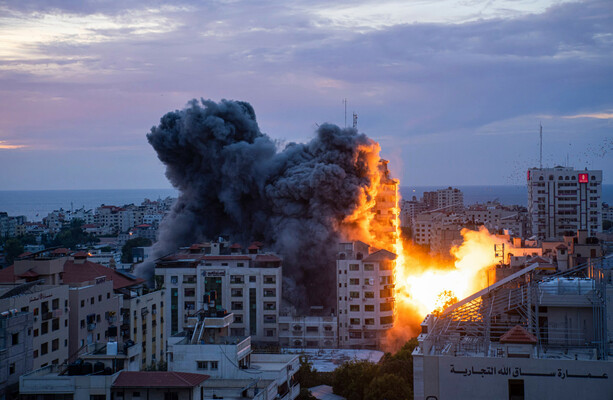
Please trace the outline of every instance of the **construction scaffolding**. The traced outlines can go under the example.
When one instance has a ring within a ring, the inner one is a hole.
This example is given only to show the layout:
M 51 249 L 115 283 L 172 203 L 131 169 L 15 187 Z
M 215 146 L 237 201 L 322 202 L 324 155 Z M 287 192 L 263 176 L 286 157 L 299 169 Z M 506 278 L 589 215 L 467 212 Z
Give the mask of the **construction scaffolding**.
M 428 336 L 433 342 L 428 354 L 453 355 L 459 356 L 466 355 L 489 357 L 500 357 L 499 338 L 518 324 L 536 337 L 536 356 L 540 358 L 569 357 L 605 360 L 610 356 L 609 341 L 606 322 L 607 318 L 606 289 L 611 290 L 612 281 L 613 257 L 581 265 L 571 270 L 550 275 L 538 275 L 535 263 L 444 310 L 429 329 Z M 581 315 L 582 324 L 577 318 L 573 319 L 555 310 L 567 310 L 574 309 L 576 315 Z M 552 314 L 558 319 L 552 321 Z

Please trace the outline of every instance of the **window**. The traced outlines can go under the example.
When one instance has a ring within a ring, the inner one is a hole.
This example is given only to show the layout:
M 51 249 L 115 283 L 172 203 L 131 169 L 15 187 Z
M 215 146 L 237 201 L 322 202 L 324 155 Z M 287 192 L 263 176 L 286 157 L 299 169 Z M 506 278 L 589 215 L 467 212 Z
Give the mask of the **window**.
M 197 361 L 197 369 L 200 370 L 207 370 L 208 368 L 208 361 Z
M 366 318 L 365 321 L 365 325 L 374 325 L 375 323 L 375 322 L 374 318 Z
M 350 305 L 350 311 L 353 312 L 359 312 L 360 310 L 360 306 L 358 305 Z
M 234 322 L 237 323 L 242 323 L 243 321 L 243 315 L 241 314 L 234 314 Z
M 249 282 L 256 282 L 256 276 L 254 275 L 250 275 L 249 278 Z
M 313 333 L 317 333 L 319 331 L 317 326 L 308 326 L 307 325 L 306 332 Z
M 351 318 L 350 321 L 350 325 L 360 325 L 360 319 L 358 318 Z
M 38 350 L 34 350 L 33 353 L 33 358 L 37 358 L 39 354 L 39 351 Z
M 264 283 L 267 284 L 275 284 L 276 282 L 276 276 L 272 275 L 266 275 L 262 278 L 264 278 Z
M 48 342 L 47 344 L 46 342 L 41 344 L 41 355 L 44 355 L 48 353 Z
M 265 335 L 268 337 L 274 337 L 275 335 L 275 329 L 265 329 Z
M 34 329 L 34 337 L 38 337 L 39 335 L 39 331 L 38 329 Z
M 352 285 L 359 285 L 359 279 L 355 278 L 350 278 L 349 280 L 349 284 Z
M 52 350 L 50 351 L 54 351 L 58 350 L 59 346 L 59 339 L 54 339 L 52 342 Z
M 385 317 L 380 317 L 380 322 L 383 326 L 385 324 L 389 324 L 393 323 L 393 316 L 383 316 Z
M 264 315 L 264 323 L 276 323 L 276 315 Z
M 56 318 L 52 320 L 52 331 L 55 331 L 59 330 L 60 327 L 59 318 Z
M 218 361 L 211 361 L 210 364 L 210 369 L 213 370 L 218 370 Z
M 264 297 L 275 297 L 276 295 L 276 289 L 264 289 Z
M 52 309 L 55 310 L 59 308 L 59 299 L 53 299 L 52 302 Z
M 374 312 L 375 310 L 375 306 L 373 305 L 365 305 L 365 311 L 368 312 Z
M 85 305 L 85 301 L 83 300 L 81 300 L 81 307 L 84 307 Z
M 244 267 L 244 263 L 240 262 L 238 264 L 237 262 L 237 267 Z
M 90 304 L 94 305 L 93 304 L 95 303 L 95 299 L 96 298 L 92 297 L 90 299 Z
M 98 297 L 98 301 L 101 302 L 102 300 L 102 295 L 99 295 Z
M 16 345 L 19 344 L 19 333 L 13 333 L 11 338 L 13 339 L 11 341 L 12 345 Z
M 349 332 L 349 337 L 353 339 L 361 339 L 362 337 L 362 336 L 361 332 Z
M 231 291 L 231 297 L 241 297 L 243 296 L 243 292 L 242 288 L 232 288 Z
M 177 284 L 178 282 L 178 276 L 171 276 L 170 280 L 171 282 L 171 284 Z
M 11 374 L 11 375 L 15 373 L 15 363 L 10 363 L 9 366 L 9 374 Z
M 364 271 L 374 271 L 374 264 L 364 264 Z
M 350 264 L 349 266 L 349 270 L 352 271 L 359 271 L 359 264 Z
M 374 292 L 364 292 L 364 297 L 367 298 L 374 298 Z
M 176 392 L 165 392 L 164 395 L 164 400 L 178 400 L 178 393 Z
M 274 302 L 265 302 L 264 305 L 264 309 L 267 310 L 276 310 L 276 303 Z
M 350 291 L 349 293 L 349 297 L 352 298 L 358 298 L 360 297 L 360 293 L 356 291 Z
M 132 394 L 132 397 L 135 398 L 140 398 L 140 392 L 136 391 L 135 390 Z
M 244 283 L 244 276 L 242 275 L 231 275 L 230 278 L 230 283 L 233 284 L 240 284 Z
M 243 302 L 231 302 L 231 310 L 243 310 Z
M 44 334 L 48 333 L 48 322 L 43 322 L 41 325 L 41 334 Z

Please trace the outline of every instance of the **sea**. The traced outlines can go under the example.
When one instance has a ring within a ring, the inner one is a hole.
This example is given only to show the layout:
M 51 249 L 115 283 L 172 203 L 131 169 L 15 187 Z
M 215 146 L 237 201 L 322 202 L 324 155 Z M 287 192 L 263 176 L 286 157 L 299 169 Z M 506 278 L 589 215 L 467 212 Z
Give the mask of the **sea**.
M 88 209 L 94 209 L 102 204 L 120 206 L 130 204 L 140 204 L 144 199 L 154 200 L 178 196 L 178 191 L 170 188 L 160 189 L 72 190 L 30 190 L 0 191 L 0 212 L 5 211 L 11 216 L 25 215 L 29 221 L 39 221 L 52 211 L 62 209 L 67 210 L 83 208 Z M 527 205 L 527 187 L 523 185 L 499 185 L 495 186 L 455 186 L 463 192 L 465 205 L 496 200 L 505 205 Z M 425 191 L 432 191 L 445 188 L 441 186 L 401 186 L 400 191 L 402 198 L 410 200 L 414 195 L 419 200 Z M 613 205 L 613 185 L 604 184 L 602 188 L 602 201 Z

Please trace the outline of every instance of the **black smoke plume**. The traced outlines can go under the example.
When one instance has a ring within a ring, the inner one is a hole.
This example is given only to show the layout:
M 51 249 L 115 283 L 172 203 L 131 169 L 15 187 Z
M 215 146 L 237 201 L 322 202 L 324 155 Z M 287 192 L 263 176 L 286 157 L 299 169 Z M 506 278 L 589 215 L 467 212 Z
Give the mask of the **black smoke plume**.
M 347 218 L 372 200 L 379 150 L 378 144 L 354 129 L 340 129 L 337 125 L 324 124 L 319 127 L 314 138 L 306 144 L 291 143 L 278 150 L 276 143 L 260 131 L 253 107 L 247 102 L 223 100 L 218 103 L 203 99 L 189 102 L 187 108 L 167 113 L 146 137 L 166 167 L 166 176 L 181 193 L 171 212 L 162 222 L 154 253 L 158 256 L 170 253 L 179 247 L 228 235 L 232 241 L 248 244 L 255 240 L 260 241 L 283 257 L 284 297 L 299 307 L 309 304 L 333 304 L 335 291 L 335 256 L 338 241 L 349 239 L 343 234 L 361 221 Z M 152 278 L 154 266 L 150 264 L 137 271 L 141 276 Z

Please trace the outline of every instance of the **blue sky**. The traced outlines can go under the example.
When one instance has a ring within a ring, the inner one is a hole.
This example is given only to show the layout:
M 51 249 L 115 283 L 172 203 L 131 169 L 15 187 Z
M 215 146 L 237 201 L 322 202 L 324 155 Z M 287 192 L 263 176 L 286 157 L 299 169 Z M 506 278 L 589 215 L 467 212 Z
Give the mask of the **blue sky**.
M 377 141 L 402 185 L 524 184 L 526 168 L 538 165 L 538 123 L 544 126 L 544 165 L 566 164 L 603 170 L 606 184 L 613 174 L 613 9 L 611 1 L 335 1 L 210 1 L 202 2 L 0 1 L 0 189 L 147 188 L 169 187 L 163 168 L 144 136 L 166 111 L 182 108 L 192 98 L 248 100 L 255 109 L 261 130 L 281 142 L 308 141 L 319 123 L 344 124 L 343 98 L 348 99 L 348 122 L 356 111 L 359 129 Z

